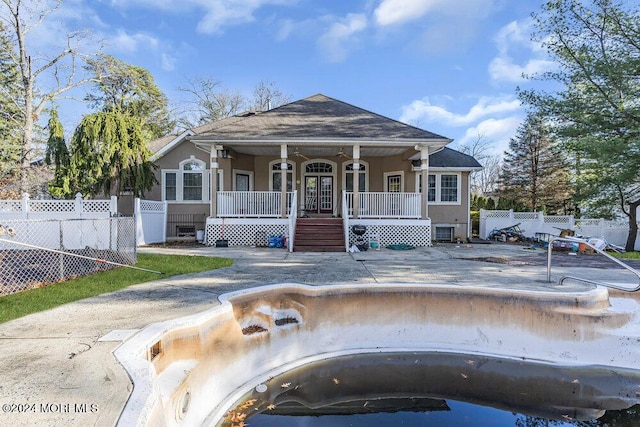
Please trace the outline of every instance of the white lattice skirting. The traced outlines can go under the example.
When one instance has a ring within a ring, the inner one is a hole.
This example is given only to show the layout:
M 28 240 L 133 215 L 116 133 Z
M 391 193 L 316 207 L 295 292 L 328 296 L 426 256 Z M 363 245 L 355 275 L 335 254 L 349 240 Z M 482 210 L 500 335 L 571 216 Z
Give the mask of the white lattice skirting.
M 224 224 L 224 229 L 221 219 L 207 219 L 206 230 L 205 243 L 210 246 L 215 245 L 216 240 L 221 239 L 228 240 L 229 246 L 259 246 L 264 244 L 265 238 L 271 235 L 283 235 L 289 239 L 288 220 L 284 219 L 225 219 Z
M 431 227 L 430 223 L 414 225 L 415 221 L 404 221 L 400 224 L 379 224 L 381 223 L 372 224 L 368 221 L 358 220 L 349 221 L 349 239 L 351 245 L 356 239 L 356 235 L 351 231 L 351 226 L 358 224 L 365 225 L 367 228 L 364 238 L 368 241 L 373 238 L 378 240 L 381 247 L 393 244 L 405 244 L 418 247 L 428 247 L 432 246 L 431 237 Z
M 213 246 L 218 239 L 227 239 L 230 246 L 260 246 L 269 235 L 283 235 L 289 239 L 288 219 L 243 219 L 229 218 L 224 220 L 224 233 L 222 219 L 207 219 L 205 241 L 207 245 Z M 364 237 L 367 241 L 371 238 L 377 238 L 381 247 L 393 244 L 405 244 L 420 247 L 432 247 L 431 236 L 431 221 L 407 220 L 389 220 L 355 220 L 349 221 L 349 239 L 350 243 L 354 242 L 356 237 L 351 230 L 352 225 L 360 224 L 368 227 Z

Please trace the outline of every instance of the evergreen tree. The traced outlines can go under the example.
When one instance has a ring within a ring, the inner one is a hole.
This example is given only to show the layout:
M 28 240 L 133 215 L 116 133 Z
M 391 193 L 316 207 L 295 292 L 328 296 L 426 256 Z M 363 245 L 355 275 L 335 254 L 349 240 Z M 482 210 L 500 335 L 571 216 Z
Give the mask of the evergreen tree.
M 19 71 L 12 57 L 12 47 L 3 25 L 0 22 L 0 188 L 4 187 L 17 179 L 20 171 L 21 137 L 20 125 L 22 121 L 22 111 L 20 107 L 21 99 L 19 81 Z M 19 192 L 5 194 L 13 198 L 19 197 Z
M 71 197 L 78 192 L 87 195 L 117 195 L 124 191 L 132 191 L 135 197 L 141 197 L 157 182 L 153 171 L 158 167 L 149 160 L 151 155 L 147 146 L 148 141 L 168 133 L 174 126 L 169 117 L 166 97 L 155 84 L 152 76 L 146 69 L 127 64 L 112 57 L 103 55 L 94 60 L 88 60 L 89 68 L 96 76 L 96 91 L 87 96 L 87 100 L 99 111 L 84 117 L 76 129 L 71 142 L 71 155 L 68 169 L 61 171 L 56 186 L 62 196 Z
M 521 91 L 520 98 L 547 117 L 554 133 L 562 144 L 565 151 L 570 153 L 573 161 L 577 201 L 591 214 L 608 213 L 613 216 L 623 214 L 628 217 L 629 229 L 625 250 L 633 251 L 638 230 L 636 213 L 640 203 L 640 114 L 640 18 L 636 2 L 626 2 L 619 0 L 552 0 L 544 3 L 541 13 L 533 15 L 537 31 L 533 38 L 541 43 L 558 65 L 556 70 L 532 77 L 553 82 L 560 89 L 550 92 L 541 90 Z
M 550 214 L 563 212 L 571 198 L 569 189 L 568 174 L 560 152 L 549 137 L 545 128 L 537 116 L 529 114 L 525 120 L 517 130 L 515 137 L 510 140 L 509 149 L 505 154 L 500 179 L 501 188 L 500 193 L 501 198 L 512 201 L 516 205 L 523 205 L 527 210 L 534 211 L 543 210 Z
M 119 193 L 125 189 L 132 191 L 135 197 L 143 197 L 145 191 L 150 190 L 157 181 L 153 173 L 156 167 L 150 160 L 150 155 L 144 135 L 142 119 L 126 113 L 109 111 L 95 113 L 84 117 L 76 129 L 72 139 L 69 172 L 66 177 L 69 181 L 69 191 L 65 195 L 70 197 L 77 192 L 87 195 Z
M 167 98 L 157 86 L 150 72 L 144 68 L 128 64 L 108 55 L 101 55 L 94 59 L 88 59 L 88 70 L 96 76 L 102 76 L 95 85 L 96 91 L 87 95 L 86 99 L 93 107 L 102 112 L 110 112 L 127 114 L 141 119 L 142 130 L 147 141 L 161 137 L 171 132 L 176 124 L 170 117 Z
M 36 52 L 31 45 L 35 38 L 29 36 L 50 17 L 60 19 L 62 0 L 41 1 L 4 0 L 0 4 L 0 15 L 9 35 L 10 53 L 11 59 L 19 73 L 18 85 L 19 93 L 15 100 L 20 109 L 19 115 L 20 121 L 20 192 L 28 191 L 32 185 L 30 181 L 33 161 L 38 159 L 37 143 L 40 142 L 38 120 L 50 103 L 70 90 L 84 85 L 90 79 L 80 77 L 78 72 L 81 61 L 85 55 L 81 55 L 78 47 L 87 37 L 89 33 L 75 32 L 67 32 L 65 37 L 56 36 L 55 40 L 49 40 L 57 47 L 51 47 L 45 52 Z
M 52 110 L 47 127 L 49 131 L 49 137 L 47 141 L 47 146 L 45 158 L 46 165 L 55 165 L 55 171 L 53 180 L 49 184 L 49 190 L 52 195 L 58 197 L 64 197 L 72 193 L 69 184 L 68 172 L 70 164 L 70 157 L 64 136 L 64 130 L 62 125 L 59 120 L 57 110 Z

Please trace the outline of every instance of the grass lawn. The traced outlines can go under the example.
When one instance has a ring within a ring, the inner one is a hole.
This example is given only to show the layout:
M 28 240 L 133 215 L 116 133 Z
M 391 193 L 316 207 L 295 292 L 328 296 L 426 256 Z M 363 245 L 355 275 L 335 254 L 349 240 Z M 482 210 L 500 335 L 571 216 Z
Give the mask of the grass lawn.
M 119 290 L 131 285 L 164 278 L 181 274 L 194 273 L 229 266 L 233 263 L 231 259 L 213 257 L 148 254 L 137 253 L 137 267 L 163 272 L 163 275 L 122 267 L 50 285 L 42 288 L 38 288 L 0 297 L 0 323 L 33 313 L 56 307 L 63 304 L 98 295 Z
M 612 256 L 623 259 L 629 259 L 636 260 L 640 259 L 640 252 L 636 251 L 632 251 L 632 252 L 619 253 L 611 252 L 610 253 Z

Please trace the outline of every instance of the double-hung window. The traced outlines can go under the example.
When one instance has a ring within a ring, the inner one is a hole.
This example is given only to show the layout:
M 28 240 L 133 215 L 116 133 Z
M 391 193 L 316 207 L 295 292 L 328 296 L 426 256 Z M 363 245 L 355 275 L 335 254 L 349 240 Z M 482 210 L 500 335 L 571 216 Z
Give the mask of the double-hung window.
M 162 170 L 162 199 L 168 201 L 194 203 L 209 201 L 210 187 L 210 173 L 206 167 L 206 163 L 192 156 L 188 159 L 180 162 L 178 169 L 166 169 Z
M 427 199 L 429 203 L 436 204 L 460 204 L 461 192 L 461 178 L 459 173 L 442 173 L 434 173 L 428 175 L 428 188 Z M 421 173 L 416 173 L 416 186 L 417 192 L 421 192 L 422 184 Z

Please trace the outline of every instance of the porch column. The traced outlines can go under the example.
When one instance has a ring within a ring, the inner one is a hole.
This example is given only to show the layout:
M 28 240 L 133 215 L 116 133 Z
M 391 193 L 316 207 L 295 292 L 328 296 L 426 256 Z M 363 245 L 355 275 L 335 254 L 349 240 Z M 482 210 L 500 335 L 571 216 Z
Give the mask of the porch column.
M 215 218 L 217 215 L 217 198 L 218 176 L 219 163 L 218 162 L 218 150 L 219 146 L 215 145 L 212 145 L 211 148 L 210 160 L 211 164 L 211 184 L 210 207 L 210 217 Z
M 281 147 L 281 218 L 287 218 L 287 171 L 288 166 L 287 161 L 288 155 L 287 148 L 287 144 L 282 144 Z
M 359 164 L 360 156 L 360 146 L 353 146 L 353 218 L 359 218 L 359 212 L 360 208 L 359 203 L 359 176 L 360 162 Z
M 420 146 L 415 149 L 419 149 L 421 153 L 421 219 L 428 219 L 428 180 L 429 158 L 429 151 L 427 146 Z

